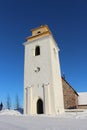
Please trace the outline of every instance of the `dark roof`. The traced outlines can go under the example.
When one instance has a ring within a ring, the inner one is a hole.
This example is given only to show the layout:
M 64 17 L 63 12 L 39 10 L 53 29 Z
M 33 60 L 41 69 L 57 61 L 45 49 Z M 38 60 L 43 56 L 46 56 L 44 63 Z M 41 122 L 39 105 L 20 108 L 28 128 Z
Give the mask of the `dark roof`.
M 66 80 L 64 77 L 60 77 L 66 82 L 67 85 L 68 83 L 69 87 L 71 87 L 77 96 L 80 96 L 78 94 L 74 89 Z

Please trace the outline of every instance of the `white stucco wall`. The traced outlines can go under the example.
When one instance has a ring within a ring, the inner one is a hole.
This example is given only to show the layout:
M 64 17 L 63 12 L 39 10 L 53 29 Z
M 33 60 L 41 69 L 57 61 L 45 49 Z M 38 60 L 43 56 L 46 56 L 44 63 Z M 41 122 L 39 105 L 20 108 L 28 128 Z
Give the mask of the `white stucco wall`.
M 44 113 L 47 114 L 56 114 L 64 112 L 63 99 L 62 83 L 61 79 L 60 68 L 59 59 L 57 51 L 58 49 L 54 40 L 52 36 L 51 35 L 49 36 L 45 36 L 44 38 L 40 38 L 31 42 L 26 42 L 24 43 L 25 47 L 25 53 L 24 70 L 24 113 L 29 114 L 37 114 L 37 108 L 36 104 L 38 99 L 41 98 L 44 104 Z M 34 55 L 35 49 L 36 46 L 40 46 L 40 54 L 41 55 L 37 56 Z M 36 67 L 40 67 L 40 71 L 39 72 L 35 72 Z M 27 97 L 26 94 L 26 90 L 27 92 Z
M 55 103 L 56 113 L 60 113 L 64 112 L 64 108 L 63 95 L 62 84 L 61 77 L 60 66 L 59 57 L 58 52 L 59 54 L 59 49 L 54 39 L 52 38 L 54 37 L 50 37 L 51 52 L 51 60 L 52 66 L 53 80 L 54 93 L 54 97 L 55 99 L 54 98 Z
M 25 74 L 26 78 L 26 82 L 25 80 L 27 86 L 31 86 L 32 84 L 34 85 L 38 84 L 39 81 L 39 84 L 42 84 L 42 82 L 44 83 L 48 83 L 49 81 L 51 82 L 52 80 L 51 75 L 52 71 L 51 73 L 51 66 L 50 68 L 51 64 L 50 49 L 49 50 L 50 44 L 48 41 L 48 38 L 41 38 L 43 39 L 33 41 L 33 44 L 32 42 L 26 45 L 25 48 L 25 69 L 26 73 L 25 71 L 26 75 Z M 34 52 L 35 48 L 38 44 L 40 46 L 40 50 L 41 54 L 38 56 L 34 56 Z M 35 73 L 35 71 L 34 71 L 36 67 L 40 67 L 40 71 L 39 73 Z

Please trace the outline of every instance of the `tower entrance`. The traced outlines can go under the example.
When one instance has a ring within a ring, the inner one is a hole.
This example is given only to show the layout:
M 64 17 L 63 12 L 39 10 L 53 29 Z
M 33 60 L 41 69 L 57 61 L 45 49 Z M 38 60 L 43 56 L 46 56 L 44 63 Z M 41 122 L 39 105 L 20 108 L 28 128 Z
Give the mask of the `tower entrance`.
M 38 99 L 37 104 L 37 114 L 43 114 L 43 101 L 40 99 Z

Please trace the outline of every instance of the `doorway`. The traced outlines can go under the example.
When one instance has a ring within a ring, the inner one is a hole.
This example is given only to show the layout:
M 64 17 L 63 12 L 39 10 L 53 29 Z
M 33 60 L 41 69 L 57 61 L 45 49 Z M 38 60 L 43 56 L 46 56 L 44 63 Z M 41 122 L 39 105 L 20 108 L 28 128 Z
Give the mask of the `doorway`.
M 38 99 L 37 104 L 37 114 L 43 114 L 43 101 L 40 99 Z

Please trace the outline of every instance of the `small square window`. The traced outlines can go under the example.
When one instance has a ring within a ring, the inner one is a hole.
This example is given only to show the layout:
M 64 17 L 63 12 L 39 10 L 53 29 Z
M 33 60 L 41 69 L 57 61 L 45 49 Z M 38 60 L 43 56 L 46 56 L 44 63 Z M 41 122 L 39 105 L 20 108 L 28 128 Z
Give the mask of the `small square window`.
M 38 31 L 37 34 L 40 34 L 42 32 Z

